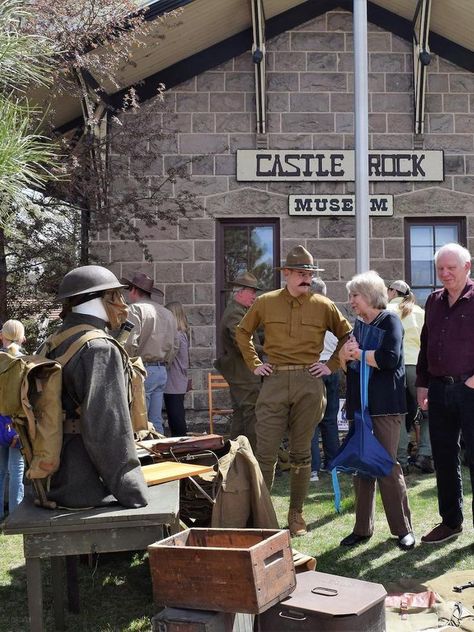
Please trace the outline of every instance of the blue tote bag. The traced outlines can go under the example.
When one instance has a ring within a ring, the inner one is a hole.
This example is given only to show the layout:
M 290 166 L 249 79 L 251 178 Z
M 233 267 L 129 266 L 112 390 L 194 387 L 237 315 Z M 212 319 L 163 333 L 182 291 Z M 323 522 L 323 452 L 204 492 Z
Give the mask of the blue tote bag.
M 395 463 L 390 455 L 373 434 L 373 426 L 368 407 L 368 385 L 370 374 L 370 368 L 366 363 L 366 351 L 362 351 L 360 363 L 360 380 L 361 410 L 354 413 L 354 420 L 349 431 L 338 452 L 329 465 L 329 468 L 332 472 L 332 479 L 335 496 L 335 511 L 340 512 L 340 489 L 336 472 L 340 471 L 368 478 L 378 478 L 386 476 L 390 473 Z

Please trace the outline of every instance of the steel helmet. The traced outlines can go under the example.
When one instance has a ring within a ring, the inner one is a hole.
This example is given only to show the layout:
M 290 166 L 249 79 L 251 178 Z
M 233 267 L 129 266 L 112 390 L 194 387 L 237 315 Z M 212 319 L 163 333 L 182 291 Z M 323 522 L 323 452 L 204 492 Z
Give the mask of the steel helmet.
M 114 289 L 126 288 L 127 286 L 122 284 L 111 271 L 104 267 L 96 265 L 86 265 L 74 269 L 65 275 L 59 287 L 57 298 L 60 300 L 79 295 Z

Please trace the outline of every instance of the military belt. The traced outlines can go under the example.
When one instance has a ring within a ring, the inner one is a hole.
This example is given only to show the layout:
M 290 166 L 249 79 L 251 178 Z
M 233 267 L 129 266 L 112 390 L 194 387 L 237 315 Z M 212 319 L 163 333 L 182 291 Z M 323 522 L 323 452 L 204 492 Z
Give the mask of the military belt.
M 272 365 L 272 369 L 276 372 L 281 371 L 291 371 L 304 370 L 308 369 L 311 365 L 303 364 L 294 364 L 290 365 Z

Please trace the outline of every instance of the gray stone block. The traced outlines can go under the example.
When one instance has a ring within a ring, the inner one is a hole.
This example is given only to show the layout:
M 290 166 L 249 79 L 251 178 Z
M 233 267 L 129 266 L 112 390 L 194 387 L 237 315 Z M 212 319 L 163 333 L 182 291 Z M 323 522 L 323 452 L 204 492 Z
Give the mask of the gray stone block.
M 386 92 L 411 92 L 413 89 L 413 81 L 412 74 L 406 73 L 386 73 L 385 79 L 386 83 Z
M 177 239 L 178 231 L 177 222 L 171 222 L 168 220 L 159 220 L 156 225 L 151 226 L 147 226 L 145 222 L 140 220 L 136 220 L 136 227 L 138 230 L 139 237 L 142 239 L 164 239 L 168 240 Z
M 327 73 L 305 72 L 300 74 L 300 90 L 304 92 L 306 91 L 313 92 L 327 91 L 332 92 L 344 92 L 347 88 L 346 75 L 342 73 Z
M 339 133 L 354 133 L 354 115 L 351 113 L 337 113 L 335 121 L 335 131 Z
M 176 107 L 178 112 L 209 112 L 209 93 L 177 93 L 176 97 L 177 99 Z
M 385 114 L 377 113 L 369 113 L 369 132 L 374 133 L 386 133 L 387 129 L 387 117 Z
M 387 52 L 389 53 L 369 53 L 369 70 L 373 72 L 392 73 L 401 73 L 406 71 L 405 63 L 405 54 L 397 53 Z
M 215 155 L 215 171 L 216 175 L 235 175 L 236 171 L 236 155 L 234 154 L 229 155 L 224 154 L 220 155 Z
M 403 258 L 404 254 L 404 239 L 402 234 L 399 238 L 386 238 L 383 240 L 384 244 L 384 256 L 388 259 L 398 259 Z M 387 281 L 394 280 L 392 279 L 387 279 Z M 375 223 L 376 218 L 374 218 Z
M 171 262 L 175 261 L 179 262 L 192 260 L 192 242 L 162 241 L 153 241 L 148 243 L 148 247 L 155 261 L 160 262 Z
M 267 40 L 266 45 L 267 51 L 290 51 L 290 32 L 285 32 L 278 35 Z
M 416 214 L 421 215 L 444 215 L 448 214 L 463 215 L 469 215 L 473 213 L 474 203 L 474 199 L 472 195 L 465 195 L 459 192 L 453 191 L 439 187 L 432 187 L 428 196 L 424 190 L 414 192 L 410 195 L 400 196 L 396 201 L 396 212 L 402 215 L 412 215 L 416 209 Z M 472 181 L 470 184 L 472 194 Z
M 414 124 L 413 119 L 413 115 L 408 113 L 406 114 L 399 114 L 389 113 L 387 116 L 387 133 L 412 133 Z
M 235 133 L 236 132 L 249 132 L 251 129 L 251 112 L 243 113 L 237 113 L 216 113 L 216 132 L 220 133 L 225 132 Z
M 166 304 L 173 301 L 178 301 L 184 305 L 188 305 L 193 303 L 193 289 L 194 289 L 192 284 L 177 284 L 173 283 L 171 284 L 166 284 L 164 289 L 165 295 L 164 300 Z
M 434 93 L 444 93 L 449 92 L 449 84 L 448 80 L 449 76 L 448 74 L 433 74 L 428 71 L 427 80 L 427 91 Z
M 142 262 L 144 258 L 142 249 L 136 242 L 123 240 L 118 242 L 112 241 L 110 245 L 110 259 L 115 262 L 122 261 L 133 261 Z
M 270 93 L 272 91 L 279 92 L 298 91 L 298 73 L 294 72 L 267 72 L 267 89 Z
M 292 93 L 290 96 L 290 108 L 291 112 L 329 112 L 329 94 L 305 93 Z
M 469 98 L 467 94 L 444 94 L 443 99 L 444 111 L 449 112 L 469 112 Z
M 474 174 L 474 154 L 469 154 L 465 156 L 466 166 L 466 174 Z
M 384 258 L 384 246 L 383 244 L 384 240 L 371 238 L 369 241 L 369 247 L 370 257 L 375 259 Z M 375 222 L 376 218 L 373 218 Z
M 196 77 L 192 77 L 192 78 L 182 82 L 176 87 L 176 91 L 195 91 L 196 89 Z
M 285 92 L 267 92 L 267 111 L 271 113 L 272 112 L 286 112 L 290 110 L 290 94 Z
M 321 52 L 311 52 L 307 54 L 307 68 L 301 68 L 301 70 L 320 71 L 332 71 L 341 70 L 338 67 L 338 60 L 339 54 L 334 52 L 335 53 Z
M 298 31 L 327 31 L 327 17 L 328 13 L 323 13 L 315 18 L 295 27 L 293 30 Z
M 282 121 L 282 132 L 290 132 L 295 129 L 297 129 L 302 132 L 331 132 L 335 131 L 335 125 L 334 114 L 330 113 L 281 113 Z
M 345 41 L 342 33 L 305 32 L 304 32 L 291 32 L 291 50 L 296 51 L 333 51 L 344 50 Z
M 205 72 L 197 76 L 197 92 L 220 92 L 224 91 L 225 87 L 225 74 L 221 72 Z
M 395 259 L 370 259 L 370 267 L 378 272 L 378 273 L 383 279 L 388 280 L 399 278 L 401 269 L 403 270 L 404 261 L 399 257 Z
M 192 167 L 192 172 L 193 176 L 206 175 L 214 175 L 214 160 L 213 156 L 205 155 L 200 156 L 194 156 L 191 163 Z
M 205 325 L 214 325 L 215 312 L 215 308 L 210 305 L 192 305 L 187 310 L 187 317 L 189 322 L 191 326 L 195 327 Z M 192 359 L 196 359 L 196 354 L 191 351 L 191 355 Z M 196 366 L 196 363 L 193 361 L 191 365 Z
M 187 154 L 223 153 L 227 149 L 228 143 L 228 138 L 226 134 L 182 134 L 180 137 L 180 153 Z
M 353 52 L 349 52 L 345 53 L 340 51 L 337 55 L 337 72 L 348 72 L 352 73 L 354 70 L 354 56 Z
M 208 132 L 211 133 L 215 132 L 215 113 L 192 113 L 192 133 L 204 133 Z
M 373 238 L 379 237 L 383 238 L 390 237 L 398 237 L 403 234 L 403 220 L 398 217 L 392 217 L 388 218 L 372 218 L 371 223 L 371 234 Z M 397 212 L 403 213 L 404 212 L 397 207 Z
M 291 217 L 281 217 L 281 234 L 283 239 L 294 237 L 303 239 L 312 238 L 318 235 L 318 228 L 320 220 L 316 217 L 312 217 L 302 218 Z
M 215 245 L 214 237 L 212 240 L 202 240 L 196 239 L 194 242 L 194 257 L 196 261 L 214 261 Z M 208 302 L 206 301 L 197 301 L 200 302 Z
M 400 93 L 396 94 L 379 94 L 371 94 L 372 107 L 370 111 L 377 112 L 399 112 L 404 113 L 413 111 L 413 98 L 411 94 L 404 94 Z
M 154 278 L 161 282 L 174 283 L 181 283 L 183 280 L 182 267 L 182 263 L 180 262 L 163 263 L 155 262 L 154 265 Z
M 335 149 L 343 147 L 344 141 L 344 135 L 340 134 L 326 134 L 323 133 L 319 134 L 313 134 L 313 149 Z M 325 185 L 332 184 L 328 181 L 326 181 Z
M 461 93 L 474 93 L 474 73 L 458 73 L 452 72 L 449 76 L 449 91 L 452 93 L 460 92 Z
M 234 71 L 243 71 L 254 72 L 254 64 L 252 58 L 252 54 L 250 50 L 249 50 L 244 53 L 234 58 Z
M 288 202 L 283 196 L 269 193 L 265 191 L 253 189 L 253 184 L 250 189 L 248 182 L 245 188 L 229 192 L 223 195 L 217 195 L 207 200 L 207 211 L 209 215 L 227 215 L 242 216 L 244 211 L 250 214 L 255 214 L 255 209 L 259 209 L 259 214 L 276 215 L 286 214 Z
M 405 147 L 411 147 L 413 139 L 411 134 L 403 134 L 373 134 L 372 139 L 372 149 L 399 149 Z
M 326 260 L 318 259 L 318 265 L 325 271 L 321 273 L 325 282 L 332 281 L 340 281 L 339 262 L 337 261 L 331 260 Z M 332 300 L 331 296 L 327 297 Z
M 474 113 L 470 114 L 458 114 L 454 116 L 455 124 L 455 133 L 470 133 L 474 134 Z
M 341 281 L 348 282 L 356 273 L 356 265 L 354 259 L 349 259 L 345 260 L 340 260 L 340 277 Z M 347 290 L 345 298 L 347 301 Z
M 251 134 L 242 133 L 240 134 L 234 134 L 230 135 L 229 140 L 229 150 L 232 154 L 238 149 L 255 149 L 255 139 L 256 135 L 255 133 Z
M 174 134 L 180 132 L 191 132 L 191 121 L 192 117 L 191 113 L 186 113 L 174 113 L 168 114 L 164 117 L 163 126 L 163 132 Z M 161 143 L 161 136 L 157 135 L 153 142 L 150 142 L 150 148 L 157 144 Z
M 188 192 L 195 196 L 205 196 L 223 192 L 227 190 L 227 178 L 224 176 L 192 176 L 191 181 L 182 180 L 178 180 L 175 185 L 175 190 L 177 193 Z
M 425 100 L 425 106 L 426 112 L 443 112 L 443 104 L 442 95 L 438 94 L 427 94 Z
M 354 112 L 354 93 L 340 92 L 335 92 L 330 95 L 331 111 L 334 112 Z
M 208 282 L 210 278 L 214 275 L 214 263 L 200 262 L 196 262 L 192 263 L 183 263 L 183 275 L 184 281 L 198 283 Z
M 465 173 L 469 173 L 465 168 L 465 157 L 467 163 L 468 156 L 458 155 L 444 155 L 444 163 L 445 173 L 447 174 L 464 175 Z
M 374 182 L 372 186 L 373 186 L 373 194 L 388 194 L 397 195 L 405 193 L 409 193 L 413 191 L 413 182 L 400 182 L 394 181 L 390 182 Z
M 474 134 L 457 134 L 425 134 L 425 149 L 439 149 L 441 145 L 445 151 L 472 152 L 474 148 Z
M 292 134 L 269 134 L 269 140 L 270 146 L 274 149 L 294 149 L 296 146 L 300 149 L 312 149 L 313 145 L 312 135 L 308 134 L 302 134 L 294 133 Z
M 214 231 L 215 223 L 213 219 L 193 219 L 183 218 L 179 220 L 179 234 L 178 239 L 214 239 Z
M 392 50 L 392 37 L 391 33 L 378 33 L 370 32 L 367 39 L 368 41 L 368 50 L 371 52 L 382 52 L 386 53 Z M 395 52 L 402 52 L 400 51 L 392 51 Z
M 471 194 L 471 203 L 470 207 L 471 207 L 470 213 L 472 214 L 474 211 L 474 196 L 472 196 L 474 189 L 474 176 L 466 176 L 458 177 L 458 176 L 454 178 L 454 187 L 456 191 L 462 192 L 466 193 Z
M 273 53 L 274 57 L 274 69 L 280 71 L 297 71 L 306 70 L 306 53 L 302 52 L 286 52 L 277 52 Z
M 352 32 L 353 26 L 353 18 L 352 13 L 345 11 L 329 11 L 327 14 L 327 31 L 333 31 Z
M 392 33 L 392 45 L 391 50 L 395 52 L 401 52 L 412 53 L 412 45 L 411 41 L 409 42 L 402 38 Z
M 430 133 L 453 133 L 454 129 L 454 123 L 453 114 L 429 113 L 427 117 L 428 129 Z
M 215 346 L 215 326 L 193 326 L 193 346 L 197 347 L 206 348 L 206 347 L 210 348 Z
M 210 93 L 210 110 L 214 112 L 245 112 L 245 97 L 244 93 L 234 92 L 225 92 L 221 93 Z
M 355 217 L 339 217 L 321 217 L 319 221 L 319 238 L 337 238 L 343 236 L 347 238 L 355 238 Z
M 251 92 L 255 91 L 255 77 L 254 72 L 227 72 L 225 78 L 225 90 L 228 92 L 240 92 L 238 91 L 247 92 L 245 91 Z
M 316 239 L 307 241 L 307 248 L 312 252 L 318 253 L 318 259 L 341 259 L 354 258 L 355 254 L 355 243 L 353 239 L 343 238 L 334 238 L 330 239 Z
M 194 286 L 194 301 L 196 304 L 203 303 L 214 303 L 215 297 L 215 288 L 214 284 L 196 283 Z

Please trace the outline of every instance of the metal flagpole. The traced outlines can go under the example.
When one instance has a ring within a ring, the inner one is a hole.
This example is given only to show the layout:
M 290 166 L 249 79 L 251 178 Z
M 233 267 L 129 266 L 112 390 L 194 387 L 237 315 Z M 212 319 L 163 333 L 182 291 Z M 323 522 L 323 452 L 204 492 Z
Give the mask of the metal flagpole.
M 356 224 L 356 272 L 360 273 L 369 270 L 369 194 L 368 171 L 368 84 L 367 29 L 367 0 L 353 0 L 354 63 L 354 80 L 355 84 L 354 95 L 355 152 L 355 202 Z

